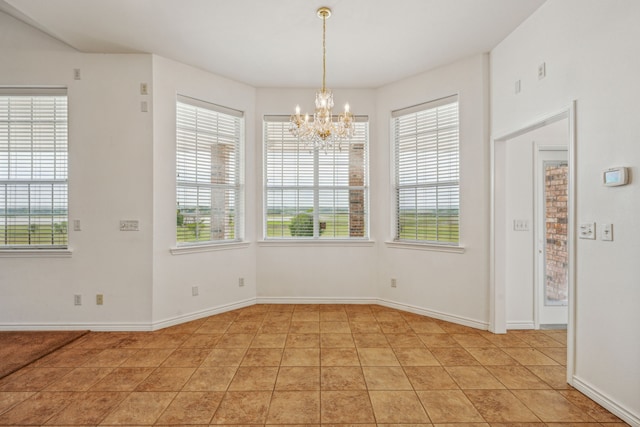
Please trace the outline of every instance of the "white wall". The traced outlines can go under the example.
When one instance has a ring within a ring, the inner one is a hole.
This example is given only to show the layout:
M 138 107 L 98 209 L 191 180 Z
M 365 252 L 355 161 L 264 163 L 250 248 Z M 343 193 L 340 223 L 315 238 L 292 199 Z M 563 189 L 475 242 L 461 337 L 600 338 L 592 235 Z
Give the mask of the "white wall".
M 501 143 L 505 145 L 505 159 L 500 163 L 496 163 L 495 169 L 500 168 L 504 171 L 497 171 L 501 176 L 504 172 L 503 183 L 505 190 L 496 199 L 503 196 L 504 200 L 496 200 L 496 204 L 505 204 L 504 220 L 495 223 L 503 225 L 505 234 L 503 263 L 505 273 L 506 295 L 506 311 L 507 329 L 530 329 L 534 327 L 534 262 L 535 222 L 534 199 L 535 195 L 534 174 L 534 154 L 535 144 L 545 146 L 566 146 L 569 140 L 568 119 L 564 119 Z M 528 231 L 514 231 L 514 220 L 527 220 L 529 225 Z
M 265 301 L 291 301 L 304 299 L 310 301 L 367 300 L 376 297 L 377 257 L 377 249 L 373 244 L 351 243 L 342 244 L 326 242 L 318 243 L 272 242 L 274 243 L 258 243 L 257 256 L 258 297 Z M 256 108 L 256 144 L 255 171 L 262 171 L 262 124 L 264 115 L 290 115 L 299 103 L 302 112 L 313 112 L 314 90 L 276 89 L 258 89 Z M 357 115 L 368 115 L 370 122 L 370 171 L 371 177 L 378 174 L 375 161 L 381 154 L 376 145 L 375 91 L 371 90 L 348 90 L 334 88 L 336 111 L 340 111 L 343 104 L 349 102 L 352 112 Z M 260 174 L 255 181 L 258 189 L 255 222 L 257 226 L 257 239 L 263 239 L 263 205 L 263 178 Z M 373 240 L 377 239 L 377 231 L 372 226 L 370 235 Z M 377 190 L 372 181 L 370 193 L 373 197 Z M 372 221 L 379 212 L 373 211 L 371 215 Z
M 176 245 L 176 94 L 183 95 L 242 111 L 245 115 L 245 154 L 246 166 L 256 162 L 254 119 L 255 88 L 229 80 L 177 62 L 153 55 L 154 130 L 153 169 L 154 221 L 153 264 L 153 322 L 155 326 L 184 320 L 190 316 L 200 316 L 226 308 L 230 308 L 248 301 L 252 303 L 256 293 L 255 246 L 228 246 L 224 249 L 206 252 L 172 255 L 169 250 Z M 244 172 L 246 221 L 245 230 L 248 242 L 254 240 L 255 231 L 256 191 L 257 171 L 252 167 L 246 167 Z M 199 286 L 199 296 L 192 296 L 192 286 Z M 245 286 L 241 288 L 238 284 L 242 276 Z
M 151 81 L 151 55 L 103 55 L 81 54 L 5 14 L 0 14 L 0 85 L 54 85 L 67 87 L 69 106 L 69 221 L 80 219 L 83 231 L 69 231 L 69 245 L 73 252 L 72 257 L 62 258 L 9 258 L 0 256 L 0 328 L 33 327 L 132 328 L 144 328 L 151 314 L 152 174 L 152 115 L 140 111 L 139 83 Z M 140 219 L 140 232 L 119 232 L 119 219 Z M 98 292 L 104 294 L 104 306 L 95 306 L 95 296 Z M 83 306 L 73 306 L 74 294 L 83 295 Z M 82 80 L 73 80 L 73 68 L 81 68 Z
M 614 242 L 577 240 L 576 302 L 576 354 L 574 384 L 581 390 L 596 398 L 635 425 L 640 425 L 640 314 L 638 307 L 640 267 L 640 223 L 637 219 L 640 208 L 640 186 L 638 182 L 640 158 L 640 124 L 637 105 L 640 94 L 637 76 L 640 65 L 640 2 L 633 0 L 549 0 L 491 52 L 492 129 L 496 135 L 506 134 L 550 113 L 557 112 L 577 100 L 577 207 L 577 222 L 614 223 Z M 601 170 L 612 166 L 630 166 L 634 177 L 631 185 L 608 189 L 601 184 Z M 537 80 L 537 66 L 546 61 L 547 77 Z M 517 95 L 513 92 L 514 81 L 522 79 L 522 92 Z
M 378 154 L 372 167 L 377 173 L 372 174 L 372 185 L 376 187 L 372 211 L 376 214 L 372 221 L 379 240 L 379 269 L 378 292 L 380 298 L 403 305 L 413 306 L 435 315 L 486 329 L 488 320 L 488 222 L 489 216 L 488 121 L 488 56 L 477 55 L 457 62 L 381 88 L 377 91 L 377 141 L 375 147 Z M 384 243 L 393 240 L 392 219 L 393 196 L 391 169 L 390 117 L 392 111 L 448 96 L 459 93 L 460 129 L 460 243 L 466 248 L 463 254 L 389 247 Z M 397 288 L 390 288 L 390 278 L 397 278 Z

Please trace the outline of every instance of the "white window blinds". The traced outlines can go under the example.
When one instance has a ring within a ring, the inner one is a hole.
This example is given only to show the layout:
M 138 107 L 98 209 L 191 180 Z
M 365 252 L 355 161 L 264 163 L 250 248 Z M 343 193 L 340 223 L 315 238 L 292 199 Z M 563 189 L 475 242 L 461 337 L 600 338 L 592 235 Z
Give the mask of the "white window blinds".
M 459 244 L 459 124 L 457 95 L 406 109 L 394 111 L 392 115 L 395 156 L 396 230 L 395 240 L 455 245 Z
M 311 150 L 289 133 L 288 117 L 268 116 L 264 118 L 265 206 L 264 228 L 266 239 L 290 238 L 295 239 L 368 239 L 368 191 L 368 123 L 366 118 L 357 118 L 355 135 L 349 140 L 326 150 Z
M 241 154 L 243 134 L 243 116 L 241 112 L 179 95 L 177 103 L 177 149 L 176 153 L 177 191 L 177 245 L 199 244 L 209 242 L 238 241 L 242 239 L 243 209 L 243 188 L 241 180 Z
M 0 247 L 11 248 L 27 248 L 67 248 L 68 198 L 68 114 L 66 90 L 62 89 L 0 89 Z

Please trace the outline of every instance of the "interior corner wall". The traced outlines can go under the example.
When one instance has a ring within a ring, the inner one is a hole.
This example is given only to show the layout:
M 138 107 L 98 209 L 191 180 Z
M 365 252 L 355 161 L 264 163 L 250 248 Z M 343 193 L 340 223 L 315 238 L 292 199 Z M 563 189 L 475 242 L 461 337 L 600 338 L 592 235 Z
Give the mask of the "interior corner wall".
M 254 212 L 260 207 L 256 202 L 256 169 L 252 166 L 256 161 L 254 121 L 255 88 L 159 56 L 153 55 L 153 83 L 151 89 L 153 93 L 154 140 L 153 155 L 153 201 L 154 223 L 153 258 L 153 324 L 155 328 L 254 303 L 256 291 L 255 245 L 225 248 L 221 245 L 218 250 L 172 255 L 170 249 L 176 247 L 176 95 L 183 95 L 244 112 L 245 135 L 244 146 L 245 167 L 243 173 L 244 187 L 245 235 L 248 242 L 255 241 L 256 230 Z M 192 296 L 192 286 L 197 286 L 200 295 Z M 239 278 L 244 278 L 244 287 L 239 286 Z
M 577 223 L 596 222 L 598 234 L 602 223 L 613 223 L 614 241 L 578 239 L 576 250 L 575 361 L 574 386 L 595 399 L 631 424 L 640 425 L 640 335 L 639 285 L 640 223 L 636 220 L 640 209 L 640 185 L 638 181 L 640 158 L 640 122 L 637 117 L 640 85 L 635 84 L 640 63 L 640 27 L 637 23 L 640 16 L 640 3 L 634 0 L 601 1 L 597 0 L 549 0 L 491 52 L 492 129 L 497 136 L 514 131 L 544 116 L 562 110 L 576 100 L 576 133 L 577 137 L 576 164 L 576 207 Z M 632 178 L 630 185 L 614 188 L 602 186 L 602 171 L 613 166 L 630 166 Z M 539 80 L 537 76 L 538 65 L 546 62 L 546 77 Z M 516 80 L 521 80 L 521 93 L 515 94 L 513 88 Z
M 318 243 L 286 242 L 258 242 L 257 255 L 257 275 L 259 279 L 257 294 L 259 301 L 289 302 L 303 301 L 314 302 L 364 301 L 375 300 L 376 292 L 375 286 L 377 275 L 377 250 L 374 245 L 324 242 Z M 263 115 L 290 115 L 298 103 L 303 111 L 313 111 L 314 90 L 296 89 L 269 89 L 257 89 L 255 128 L 255 170 L 262 171 L 263 142 Z M 355 90 L 335 89 L 336 107 L 348 102 L 356 115 L 368 115 L 370 122 L 370 164 L 371 188 L 370 193 L 372 200 L 377 195 L 373 177 L 379 173 L 375 166 L 377 156 L 383 155 L 377 149 L 375 98 L 374 90 Z M 254 219 L 257 226 L 257 240 L 263 239 L 263 176 L 256 176 L 256 185 L 259 189 Z M 370 233 L 373 240 L 377 239 L 376 230 L 371 226 Z M 371 212 L 372 223 L 378 212 Z
M 99 329 L 145 329 L 151 317 L 151 252 L 152 234 L 151 183 L 152 115 L 140 111 L 139 83 L 151 81 L 151 55 L 112 55 L 82 54 L 5 14 L 0 12 L 0 86 L 62 86 L 67 88 L 69 116 L 69 222 L 80 220 L 82 231 L 69 230 L 69 247 L 73 252 L 71 257 L 51 258 L 36 256 L 24 258 L 0 257 L 0 329 L 66 328 Z M 120 219 L 136 219 L 140 221 L 140 232 L 119 232 Z M 83 295 L 83 305 L 74 307 L 74 294 Z M 104 294 L 104 305 L 96 306 L 95 294 Z M 80 69 L 81 80 L 74 80 L 74 69 Z
M 378 248 L 378 295 L 382 300 L 434 316 L 485 329 L 488 325 L 489 294 L 488 249 L 489 198 L 488 127 L 489 92 L 488 55 L 476 55 L 446 66 L 382 87 L 377 92 L 377 154 L 372 165 L 376 197 L 372 198 Z M 392 212 L 395 201 L 392 184 L 392 147 L 390 123 L 392 111 L 448 96 L 459 94 L 460 136 L 460 244 L 466 248 L 464 253 L 450 253 L 430 250 L 392 247 L 386 243 L 393 241 Z M 397 288 L 390 288 L 391 277 L 396 279 Z

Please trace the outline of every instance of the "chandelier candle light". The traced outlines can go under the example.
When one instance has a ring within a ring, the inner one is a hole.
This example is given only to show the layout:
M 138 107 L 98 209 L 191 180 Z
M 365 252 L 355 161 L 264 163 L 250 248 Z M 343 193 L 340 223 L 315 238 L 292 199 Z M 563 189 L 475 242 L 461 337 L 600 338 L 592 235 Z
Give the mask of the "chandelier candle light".
M 317 16 L 323 20 L 323 37 L 322 41 L 323 57 L 322 89 L 316 93 L 315 102 L 315 112 L 311 122 L 307 113 L 303 119 L 300 114 L 300 107 L 296 106 L 295 114 L 291 116 L 289 129 L 292 134 L 312 149 L 321 149 L 326 150 L 337 143 L 339 148 L 341 140 L 351 138 L 354 133 L 354 121 L 353 116 L 349 109 L 349 104 L 345 104 L 345 111 L 337 117 L 337 121 L 333 122 L 332 109 L 334 105 L 333 93 L 326 88 L 326 21 L 331 15 L 331 10 L 326 7 L 322 7 L 317 10 Z

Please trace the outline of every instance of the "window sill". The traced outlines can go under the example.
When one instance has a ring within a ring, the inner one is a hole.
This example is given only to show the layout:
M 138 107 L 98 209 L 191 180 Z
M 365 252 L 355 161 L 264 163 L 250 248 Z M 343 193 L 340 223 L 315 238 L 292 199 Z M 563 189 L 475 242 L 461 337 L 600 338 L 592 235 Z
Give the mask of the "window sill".
M 431 251 L 462 254 L 465 253 L 465 246 L 453 246 L 424 243 L 403 242 L 397 241 L 387 241 L 386 244 L 389 248 L 401 249 L 418 250 Z
M 71 258 L 73 251 L 67 248 L 68 249 L 0 249 L 0 258 Z
M 193 253 L 198 253 L 215 251 L 226 250 L 241 249 L 246 248 L 251 244 L 248 242 L 230 242 L 228 243 L 215 243 L 209 244 L 195 245 L 179 246 L 170 248 L 170 253 L 173 255 L 181 255 Z
M 345 240 L 331 239 L 270 239 L 268 240 L 262 240 L 257 242 L 259 247 L 302 247 L 309 246 L 332 247 L 370 247 L 374 246 L 376 242 L 372 240 L 351 240 L 343 239 Z

